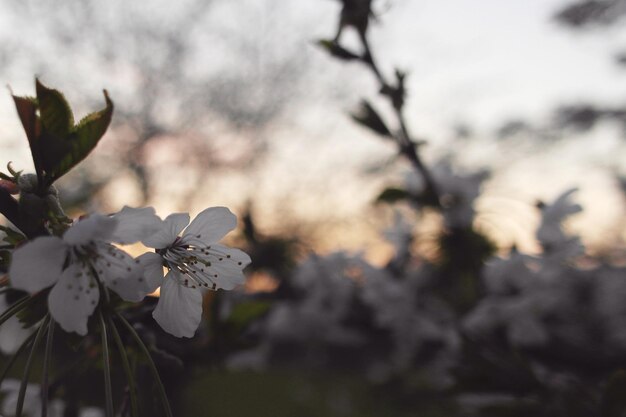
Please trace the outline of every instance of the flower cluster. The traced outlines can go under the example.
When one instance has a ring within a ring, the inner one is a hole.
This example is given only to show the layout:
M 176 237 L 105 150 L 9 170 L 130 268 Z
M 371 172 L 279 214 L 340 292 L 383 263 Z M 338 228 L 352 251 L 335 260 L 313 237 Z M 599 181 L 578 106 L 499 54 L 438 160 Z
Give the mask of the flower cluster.
M 312 369 L 358 375 L 360 381 L 370 381 L 373 387 L 397 387 L 398 396 L 416 408 L 430 410 L 426 397 L 433 396 L 438 408 L 443 398 L 456 408 L 436 415 L 490 415 L 491 410 L 505 410 L 511 415 L 570 416 L 579 408 L 584 411 L 578 415 L 602 415 L 588 398 L 599 397 L 604 389 L 620 389 L 609 375 L 626 360 L 626 291 L 625 268 L 585 255 L 578 237 L 568 234 L 563 223 L 582 209 L 573 200 L 573 189 L 551 201 L 537 206 L 540 219 L 534 235 L 544 251 L 531 256 L 512 247 L 507 256 L 492 256 L 480 267 L 480 293 L 468 308 L 460 310 L 449 295 L 451 280 L 443 286 L 439 283 L 448 278 L 462 280 L 462 275 L 450 276 L 437 265 L 410 255 L 412 262 L 396 262 L 398 255 L 385 267 L 374 266 L 361 256 L 342 253 L 309 256 L 282 282 L 277 293 L 252 298 L 258 303 L 273 297 L 272 303 L 245 331 L 246 343 L 242 350 L 230 354 L 227 364 L 233 369 L 251 369 L 264 371 Z M 394 228 L 386 233 L 397 254 L 410 253 L 411 231 L 398 214 Z M 237 312 L 235 305 L 225 315 L 234 317 Z M 606 388 L 597 383 L 606 379 Z
M 36 97 L 12 96 L 31 151 L 35 173 L 24 173 L 7 164 L 8 173 L 0 172 L 0 213 L 10 225 L 0 225 L 0 356 L 9 358 L 0 371 L 0 412 L 4 415 L 76 415 L 78 408 L 84 404 L 80 388 L 85 362 L 93 363 L 94 352 L 102 353 L 101 367 L 104 372 L 104 414 L 108 417 L 116 415 L 156 415 L 148 410 L 151 404 L 138 405 L 139 392 L 134 381 L 137 366 L 136 355 L 143 356 L 156 384 L 161 409 L 167 417 L 173 417 L 166 392 L 151 354 L 160 352 L 153 342 L 151 329 L 139 329 L 146 309 L 138 303 L 161 288 L 152 316 L 164 331 L 176 337 L 194 337 L 202 318 L 204 292 L 221 289 L 229 290 L 246 282 L 242 271 L 251 261 L 247 253 L 219 244 L 220 240 L 237 225 L 237 218 L 225 207 L 214 207 L 203 210 L 191 223 L 188 213 L 174 213 L 162 221 L 153 208 L 125 208 L 111 215 L 93 214 L 72 220 L 63 209 L 55 183 L 88 156 L 106 132 L 112 119 L 114 105 L 105 89 L 104 95 L 106 106 L 76 122 L 71 108 L 60 91 L 48 88 L 36 79 Z M 127 382 L 120 411 L 116 413 L 112 382 L 115 372 L 110 364 L 118 360 Z M 4 379 L 14 375 L 12 368 L 26 350 L 30 350 L 20 382 Z M 141 244 L 153 250 L 134 257 L 122 245 Z M 30 384 L 31 368 L 34 362 L 41 364 L 41 385 Z M 54 395 L 67 401 L 68 409 L 65 413 Z M 116 345 L 118 356 L 112 359 L 110 345 Z M 76 345 L 77 338 L 65 333 L 87 336 Z M 65 331 L 58 340 L 57 326 Z
M 163 222 L 151 208 L 136 209 L 125 207 L 119 212 L 109 216 L 94 214 L 75 222 L 60 236 L 41 236 L 19 247 L 13 252 L 9 275 L 12 287 L 31 293 L 36 293 L 51 288 L 47 297 L 50 315 L 66 331 L 86 335 L 88 331 L 88 320 L 104 296 L 111 290 L 127 301 L 138 302 L 161 286 L 161 296 L 153 315 L 162 328 L 176 337 L 192 337 L 200 322 L 202 310 L 202 292 L 206 290 L 231 289 L 245 281 L 242 271 L 251 259 L 243 252 L 217 243 L 237 224 L 236 217 L 225 207 L 206 208 L 188 227 L 182 237 L 177 236 L 189 222 L 189 215 L 180 213 L 171 215 Z M 157 250 L 134 258 L 114 244 L 130 244 L 140 242 Z M 163 275 L 163 267 L 168 269 L 167 275 Z
M 372 266 L 360 256 L 352 256 L 340 251 L 324 256 L 311 256 L 296 269 L 286 285 L 289 289 L 287 298 L 276 300 L 269 312 L 250 329 L 251 335 L 259 339 L 256 348 L 232 354 L 228 363 L 231 368 L 264 370 L 271 367 L 320 368 L 355 372 L 373 382 L 385 382 L 419 365 L 431 384 L 447 384 L 451 360 L 456 357 L 460 338 L 455 331 L 451 311 L 433 297 L 422 291 L 423 280 L 421 276 L 396 278 L 387 270 Z M 439 349 L 433 354 L 434 345 Z

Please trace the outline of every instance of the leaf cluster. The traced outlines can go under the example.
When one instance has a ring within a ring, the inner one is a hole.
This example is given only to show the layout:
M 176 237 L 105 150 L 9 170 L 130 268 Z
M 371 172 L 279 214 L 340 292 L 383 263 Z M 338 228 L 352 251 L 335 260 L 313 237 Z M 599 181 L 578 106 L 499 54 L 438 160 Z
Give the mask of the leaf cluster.
M 95 147 L 106 131 L 110 123 L 114 106 L 105 89 L 104 93 L 106 108 L 90 114 L 75 124 L 73 113 L 63 94 L 57 90 L 46 87 L 40 81 L 36 79 L 36 97 L 22 97 L 13 95 L 14 102 L 28 140 L 38 180 L 38 194 L 42 194 L 51 185 L 85 158 Z

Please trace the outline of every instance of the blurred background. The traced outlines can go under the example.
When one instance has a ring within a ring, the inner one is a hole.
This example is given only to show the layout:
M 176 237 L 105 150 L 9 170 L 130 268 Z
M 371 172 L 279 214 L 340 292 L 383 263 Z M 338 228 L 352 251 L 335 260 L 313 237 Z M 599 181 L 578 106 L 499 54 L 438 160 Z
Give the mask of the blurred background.
M 316 41 L 335 37 L 341 9 L 351 1 L 315 0 L 288 2 L 275 0 L 93 1 L 44 2 L 7 0 L 0 4 L 0 79 L 18 95 L 34 95 L 34 77 L 64 93 L 80 117 L 103 106 L 101 91 L 105 87 L 116 105 L 112 126 L 93 154 L 60 182 L 61 201 L 74 213 L 118 210 L 124 205 L 153 205 L 163 217 L 174 211 L 198 212 L 209 206 L 226 205 L 241 217 L 239 236 L 232 241 L 248 247 L 255 262 L 248 287 L 260 316 L 266 312 L 266 299 L 290 299 L 320 265 L 356 280 L 368 271 L 390 271 L 403 246 L 414 259 L 397 276 L 430 275 L 426 265 L 448 250 L 438 236 L 442 220 L 405 202 L 386 204 L 376 201 L 385 187 L 415 187 L 410 164 L 399 156 L 397 146 L 351 120 L 362 98 L 374 102 L 383 117 L 393 118 L 393 109 L 381 98 L 377 79 L 358 63 L 333 59 Z M 407 73 L 405 116 L 425 164 L 453 178 L 475 178 L 459 190 L 477 187 L 469 200 L 470 228 L 489 242 L 489 251 L 475 257 L 480 262 L 499 253 L 511 262 L 521 253 L 546 258 L 546 243 L 536 231 L 544 226 L 547 206 L 567 189 L 579 188 L 573 198 L 584 210 L 557 209 L 556 226 L 571 213 L 564 226 L 568 235 L 579 236 L 585 251 L 573 274 L 601 265 L 623 266 L 626 234 L 626 105 L 624 99 L 626 52 L 625 2 L 620 0 L 582 1 L 562 0 L 486 1 L 380 0 L 373 2 L 368 38 L 381 71 L 391 79 L 396 67 Z M 368 372 L 367 380 L 386 383 L 382 402 L 371 400 L 367 386 L 351 372 L 328 375 L 299 370 L 294 374 L 233 373 L 211 364 L 213 372 L 196 372 L 191 386 L 174 400 L 192 416 L 206 397 L 215 416 L 249 415 L 254 410 L 273 410 L 255 415 L 412 415 L 415 386 L 421 386 L 421 377 L 390 383 L 380 370 Z M 472 310 L 466 302 L 434 295 L 423 316 L 436 318 L 416 327 L 436 329 L 424 337 L 456 353 L 431 365 L 435 376 L 458 354 L 464 337 L 445 326 Z M 33 170 L 27 144 L 9 93 L 0 102 L 0 155 L 17 169 Z M 212 315 L 232 318 L 241 293 L 211 306 Z M 258 358 L 241 356 L 226 362 L 229 369 L 259 369 Z M 421 415 L 453 415 L 446 399 L 436 406 L 426 405 Z M 347 49 L 360 49 L 357 31 L 347 28 L 341 42 Z M 266 322 L 256 334 L 257 355 L 267 333 L 277 330 Z M 454 264 L 483 279 L 493 276 L 478 267 Z M 486 398 L 463 398 L 466 409 L 478 410 Z M 509 274 L 539 273 L 516 265 Z M 428 396 L 445 385 L 430 381 Z M 555 298 L 570 299 L 549 283 Z M 281 283 L 285 276 L 296 276 L 286 290 Z M 525 321 L 523 334 L 538 334 Z M 402 244 L 396 238 L 404 232 L 412 237 Z M 574 271 L 559 264 L 558 276 Z M 440 309 L 441 298 L 453 307 Z M 494 397 L 498 404 L 511 398 Z
M 50 3 L 6 1 L 2 3 L 0 77 L 17 94 L 32 94 L 34 74 L 64 92 L 83 115 L 101 106 L 101 88 L 107 88 L 116 105 L 113 127 L 92 157 L 64 182 L 65 201 L 84 209 L 118 210 L 122 205 L 153 204 L 161 214 L 179 210 L 195 212 L 209 205 L 226 205 L 241 213 L 249 204 L 260 229 L 270 232 L 298 231 L 312 247 L 326 251 L 341 248 L 364 250 L 378 262 L 390 254 L 376 237 L 390 214 L 371 205 L 383 182 L 402 181 L 408 165 L 393 163 L 395 148 L 354 124 L 348 116 L 362 97 L 377 97 L 376 79 L 357 65 L 334 61 L 314 44 L 317 39 L 333 36 L 337 24 L 340 1 L 323 0 L 288 3 L 268 0 L 212 1 L 157 2 L 130 5 L 126 2 L 82 2 Z M 533 250 L 530 231 L 538 219 L 532 205 L 574 185 L 580 188 L 578 199 L 586 210 L 572 222 L 591 250 L 605 250 L 606 243 L 622 237 L 623 202 L 616 191 L 615 175 L 623 173 L 624 157 L 621 54 L 626 33 L 619 21 L 620 4 L 588 21 L 567 20 L 565 1 L 483 2 L 479 8 L 471 1 L 442 2 L 397 0 L 373 3 L 378 19 L 370 25 L 370 41 L 384 72 L 391 73 L 395 66 L 408 72 L 407 119 L 413 133 L 429 143 L 421 151 L 429 164 L 448 156 L 461 169 L 489 168 L 493 173 L 477 203 L 479 224 L 502 246 L 516 245 Z M 9 94 L 0 104 L 0 150 L 20 168 L 30 169 L 28 151 Z M 96 190 L 95 207 L 87 207 L 82 200 Z M 357 42 L 355 33 L 344 34 L 348 46 Z

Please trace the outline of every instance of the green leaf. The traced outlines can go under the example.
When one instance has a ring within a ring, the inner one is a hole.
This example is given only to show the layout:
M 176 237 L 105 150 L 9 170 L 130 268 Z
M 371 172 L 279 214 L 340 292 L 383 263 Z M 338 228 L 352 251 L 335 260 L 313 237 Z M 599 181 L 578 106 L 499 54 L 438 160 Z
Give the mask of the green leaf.
M 66 173 L 85 158 L 95 147 L 106 131 L 111 121 L 114 106 L 105 89 L 104 94 L 106 103 L 106 107 L 102 110 L 90 114 L 81 120 L 63 140 L 55 140 L 48 149 L 55 155 L 54 164 L 47 168 L 51 183 Z
M 90 114 L 75 125 L 71 108 L 61 92 L 47 87 L 36 79 L 36 86 L 37 98 L 13 96 L 17 111 L 28 139 L 39 182 L 39 192 L 43 192 L 50 185 L 80 162 L 92 151 L 106 131 L 110 123 L 114 107 L 106 91 L 104 91 L 106 106 L 103 110 Z
M 380 195 L 376 198 L 376 203 L 393 203 L 401 200 L 410 199 L 410 194 L 406 190 L 392 187 L 389 187 L 382 191 Z
M 0 225 L 0 231 L 4 232 L 7 235 L 3 237 L 3 241 L 8 243 L 10 245 L 15 246 L 20 243 L 26 240 L 26 237 L 22 234 L 8 227 Z
M 366 127 L 383 136 L 387 137 L 392 138 L 393 136 L 388 128 L 382 119 L 378 114 L 374 108 L 364 99 L 361 104 L 360 109 L 355 113 L 351 115 L 354 120 L 358 123 Z
M 317 41 L 317 45 L 318 45 L 325 49 L 333 56 L 340 59 L 348 61 L 353 60 L 358 60 L 362 59 L 362 57 L 342 47 L 332 40 L 322 39 Z
M 41 131 L 41 125 L 38 117 L 37 116 L 37 99 L 30 97 L 20 97 L 12 95 L 18 115 L 21 121 L 27 137 L 38 178 L 41 182 L 42 176 L 42 165 L 41 150 L 39 144 L 39 138 Z
M 44 129 L 50 134 L 58 138 L 63 138 L 69 134 L 74 125 L 74 118 L 70 107 L 62 93 L 57 90 L 46 87 L 36 78 L 36 91 L 39 108 L 39 115 Z

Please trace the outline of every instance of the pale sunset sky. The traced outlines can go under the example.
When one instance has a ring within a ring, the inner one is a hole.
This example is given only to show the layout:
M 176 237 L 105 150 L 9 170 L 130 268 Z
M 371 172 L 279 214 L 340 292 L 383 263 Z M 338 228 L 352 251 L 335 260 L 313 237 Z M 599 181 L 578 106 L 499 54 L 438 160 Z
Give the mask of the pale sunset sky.
M 409 72 L 407 117 L 412 133 L 430 143 L 422 150 L 428 163 L 450 155 L 461 169 L 491 168 L 493 176 L 484 185 L 485 193 L 477 203 L 479 222 L 505 246 L 514 243 L 533 251 L 532 232 L 537 220 L 534 204 L 539 198 L 549 202 L 571 186 L 581 188 L 575 198 L 586 210 L 572 221 L 571 228 L 582 234 L 589 246 L 601 245 L 609 239 L 624 238 L 624 198 L 617 191 L 613 173 L 626 174 L 626 142 L 621 128 L 607 124 L 545 148 L 537 138 L 523 137 L 513 142 L 497 141 L 494 131 L 509 119 L 523 119 L 540 126 L 548 123 L 556 106 L 584 102 L 618 105 L 624 102 L 626 73 L 615 66 L 613 57 L 626 43 L 626 29 L 617 25 L 605 30 L 573 31 L 556 24 L 551 16 L 566 2 L 562 0 L 380 0 L 375 3 L 381 19 L 371 27 L 370 40 L 381 67 L 389 76 L 396 66 Z M 313 45 L 316 39 L 333 37 L 340 3 L 332 0 L 241 0 L 216 2 L 205 24 L 206 33 L 189 32 L 189 40 L 202 39 L 204 51 L 193 64 L 171 62 L 191 77 L 198 76 L 197 68 L 217 79 L 239 65 L 242 88 L 251 88 L 250 99 L 274 97 L 266 82 L 275 64 L 293 63 L 298 80 L 285 85 L 284 109 L 260 131 L 233 132 L 216 122 L 217 128 L 225 137 L 243 135 L 253 139 L 255 134 L 267 141 L 266 151 L 251 174 L 228 170 L 206 179 L 189 207 L 181 208 L 171 194 L 162 193 L 153 202 L 161 213 L 184 209 L 195 213 L 208 205 L 227 205 L 239 212 L 252 199 L 259 223 L 267 231 L 284 229 L 300 222 L 315 224 L 322 250 L 343 248 L 353 250 L 378 250 L 378 232 L 391 223 L 392 210 L 372 207 L 372 201 L 386 184 L 401 184 L 407 167 L 399 162 L 377 176 L 366 174 L 367 168 L 382 165 L 393 157 L 395 148 L 354 124 L 347 115 L 356 108 L 361 98 L 368 98 L 385 112 L 386 103 L 377 96 L 375 82 L 364 67 L 334 61 Z M 115 72 L 103 71 L 91 64 L 98 50 L 82 55 L 85 60 L 66 62 L 50 48 L 41 18 L 16 8 L 0 4 L 0 38 L 31 51 L 14 61 L 11 49 L 0 54 L 0 63 L 8 63 L 0 78 L 19 95 L 34 94 L 33 75 L 37 75 L 49 85 L 64 91 L 81 115 L 100 106 L 102 87 L 108 89 L 119 111 L 131 108 L 137 81 L 130 66 Z M 0 102 L 0 153 L 3 161 L 13 160 L 16 168 L 30 168 L 29 153 L 8 91 Z M 188 2 L 149 1 L 130 6 L 116 0 L 104 8 L 112 22 L 128 7 L 147 21 L 169 22 Z M 124 188 L 129 182 L 120 177 L 102 196 L 111 211 L 133 202 L 132 192 Z M 235 53 L 228 46 L 231 39 L 237 39 L 255 54 Z M 468 126 L 472 133 L 470 138 L 457 138 L 454 127 Z M 164 163 L 161 174 L 166 178 L 179 167 Z M 26 25 L 32 25 L 29 33 L 19 30 Z M 346 36 L 348 46 L 355 42 Z

